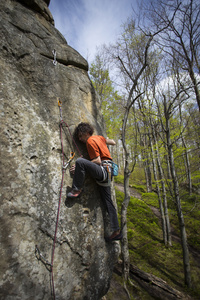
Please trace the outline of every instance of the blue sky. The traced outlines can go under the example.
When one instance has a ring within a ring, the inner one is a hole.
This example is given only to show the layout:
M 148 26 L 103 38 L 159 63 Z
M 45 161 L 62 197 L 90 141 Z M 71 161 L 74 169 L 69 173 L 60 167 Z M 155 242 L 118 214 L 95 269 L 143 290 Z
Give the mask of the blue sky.
M 60 31 L 67 41 L 69 45 L 79 52 L 90 63 L 94 58 L 97 46 L 104 44 L 104 43 L 108 45 L 116 40 L 121 31 L 121 25 L 131 16 L 133 11 L 132 7 L 135 6 L 137 0 L 51 0 L 50 3 L 49 8 L 53 16 L 55 23 L 55 27 Z

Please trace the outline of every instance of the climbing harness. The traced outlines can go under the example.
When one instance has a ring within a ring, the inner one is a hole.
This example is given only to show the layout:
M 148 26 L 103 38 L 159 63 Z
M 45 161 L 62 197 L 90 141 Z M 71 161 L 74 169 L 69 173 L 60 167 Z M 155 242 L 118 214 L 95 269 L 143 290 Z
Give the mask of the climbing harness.
M 112 165 L 110 160 L 105 160 L 101 162 L 101 166 L 103 173 L 104 177 L 103 175 L 103 180 L 99 181 L 100 180 L 96 180 L 97 184 L 103 186 L 109 186 L 111 185 L 112 177 Z
M 118 165 L 111 160 L 104 160 L 101 162 L 101 166 L 103 173 L 104 177 L 102 181 L 96 180 L 97 184 L 103 186 L 110 186 L 113 176 L 117 176 L 118 174 Z
M 55 48 L 52 52 L 54 57 L 53 63 L 56 67 L 57 64 L 56 57 L 56 52 Z

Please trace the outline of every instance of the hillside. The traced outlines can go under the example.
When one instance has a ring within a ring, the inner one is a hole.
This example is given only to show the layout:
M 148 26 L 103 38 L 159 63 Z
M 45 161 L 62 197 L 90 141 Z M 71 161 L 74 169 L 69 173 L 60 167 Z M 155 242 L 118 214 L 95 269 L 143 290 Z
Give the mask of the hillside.
M 170 216 L 173 246 L 167 249 L 162 242 L 162 232 L 157 197 L 156 193 L 147 194 L 141 187 L 130 188 L 131 196 L 128 213 L 128 232 L 130 256 L 130 262 L 133 268 L 137 268 L 146 274 L 152 274 L 165 282 L 167 287 L 171 289 L 168 297 L 162 289 L 149 282 L 137 278 L 133 276 L 133 286 L 129 285 L 129 290 L 131 299 L 147 300 L 152 299 L 200 299 L 200 286 L 199 282 L 200 270 L 200 244 L 198 230 L 200 224 L 199 217 L 199 195 L 194 195 L 190 199 L 188 196 L 187 201 L 183 201 L 183 205 L 186 216 L 186 227 L 189 245 L 192 281 L 192 290 L 187 290 L 184 286 L 184 279 L 182 259 L 182 251 L 180 241 L 178 225 L 175 208 L 170 204 Z M 114 275 L 109 292 L 106 296 L 105 300 L 114 299 L 128 299 L 127 295 L 122 284 L 122 278 L 120 275 L 120 264 L 119 264 Z M 119 213 L 123 199 L 123 183 L 116 183 L 116 193 Z M 163 291 L 163 297 L 159 296 Z M 155 296 L 154 292 L 157 291 L 157 296 Z M 151 289 L 153 285 L 155 290 Z

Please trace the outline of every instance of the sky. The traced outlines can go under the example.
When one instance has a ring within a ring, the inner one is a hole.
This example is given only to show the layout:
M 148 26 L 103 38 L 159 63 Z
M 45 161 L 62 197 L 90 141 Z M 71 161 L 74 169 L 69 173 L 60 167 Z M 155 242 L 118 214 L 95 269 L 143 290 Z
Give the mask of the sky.
M 97 48 L 103 44 L 108 45 L 115 42 L 122 29 L 121 25 L 126 22 L 127 18 L 132 16 L 133 8 L 135 5 L 137 0 L 51 0 L 50 3 L 49 8 L 53 16 L 55 22 L 55 26 L 63 35 L 69 45 L 80 53 L 90 64 L 94 59 Z

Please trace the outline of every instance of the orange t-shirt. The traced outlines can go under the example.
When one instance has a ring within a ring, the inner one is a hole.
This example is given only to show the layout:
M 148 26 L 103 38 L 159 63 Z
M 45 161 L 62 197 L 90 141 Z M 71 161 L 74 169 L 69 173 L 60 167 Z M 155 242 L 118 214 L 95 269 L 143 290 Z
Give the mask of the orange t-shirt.
M 100 156 L 101 160 L 103 160 L 112 159 L 108 148 L 107 146 L 105 137 L 96 135 L 97 136 L 93 136 L 89 137 L 86 143 L 87 148 L 88 152 L 89 155 L 91 160 L 99 156 Z

